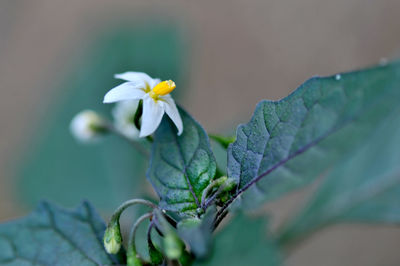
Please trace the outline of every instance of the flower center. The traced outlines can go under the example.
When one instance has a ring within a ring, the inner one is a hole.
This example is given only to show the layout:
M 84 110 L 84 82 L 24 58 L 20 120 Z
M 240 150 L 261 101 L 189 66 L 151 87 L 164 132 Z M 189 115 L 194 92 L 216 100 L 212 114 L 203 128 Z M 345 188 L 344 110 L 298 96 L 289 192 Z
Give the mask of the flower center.
M 149 92 L 150 97 L 151 97 L 155 100 L 157 100 L 159 96 L 163 96 L 168 94 L 173 91 L 176 87 L 176 84 L 171 80 L 167 80 L 159 83 Z

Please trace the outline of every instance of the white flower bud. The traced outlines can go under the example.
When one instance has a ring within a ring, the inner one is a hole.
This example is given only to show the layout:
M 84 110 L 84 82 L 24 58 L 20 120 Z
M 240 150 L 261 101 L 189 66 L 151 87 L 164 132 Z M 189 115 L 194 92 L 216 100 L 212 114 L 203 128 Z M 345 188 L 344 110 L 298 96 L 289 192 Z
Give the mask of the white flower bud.
M 70 124 L 70 130 L 74 137 L 80 141 L 85 142 L 89 142 L 94 140 L 102 133 L 107 131 L 106 127 L 105 122 L 97 113 L 91 110 L 85 110 L 78 113 L 72 120 Z
M 113 108 L 112 113 L 114 118 L 114 122 L 115 128 L 128 138 L 132 140 L 139 140 L 139 131 L 136 126 L 134 122 L 134 118 L 138 108 L 139 100 L 127 100 L 123 101 L 117 103 L 115 107 Z

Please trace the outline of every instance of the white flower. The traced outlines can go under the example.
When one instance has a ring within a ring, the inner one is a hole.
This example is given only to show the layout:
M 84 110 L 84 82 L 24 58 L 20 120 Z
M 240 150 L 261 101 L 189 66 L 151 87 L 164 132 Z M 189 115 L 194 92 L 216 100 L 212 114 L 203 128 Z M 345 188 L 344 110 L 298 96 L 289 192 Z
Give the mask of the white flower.
M 110 90 L 104 97 L 104 103 L 109 103 L 127 100 L 143 100 L 143 110 L 141 127 L 139 137 L 145 137 L 152 134 L 156 130 L 160 123 L 165 112 L 169 116 L 176 126 L 178 130 L 178 135 L 182 134 L 183 128 L 182 121 L 178 110 L 174 101 L 169 93 L 173 91 L 176 86 L 174 82 L 170 80 L 166 81 L 162 81 L 158 79 L 154 79 L 144 73 L 138 72 L 128 72 L 116 75 L 114 77 L 128 81 Z
M 80 141 L 85 142 L 89 142 L 94 140 L 98 137 L 100 132 L 104 132 L 106 130 L 104 121 L 96 112 L 89 110 L 84 110 L 77 114 L 72 120 L 70 124 L 70 130 L 73 135 Z
M 134 122 L 134 118 L 138 107 L 138 100 L 128 100 L 126 101 L 122 101 L 117 103 L 112 112 L 114 118 L 114 122 L 115 128 L 119 130 L 123 135 L 132 140 L 137 140 L 139 137 L 139 131 Z

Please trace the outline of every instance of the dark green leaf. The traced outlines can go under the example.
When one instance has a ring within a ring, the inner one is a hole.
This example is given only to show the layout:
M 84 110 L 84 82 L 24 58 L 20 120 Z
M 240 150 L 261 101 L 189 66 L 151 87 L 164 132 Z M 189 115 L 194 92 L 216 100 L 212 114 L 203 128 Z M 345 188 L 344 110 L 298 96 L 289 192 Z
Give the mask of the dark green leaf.
M 267 235 L 265 230 L 265 221 L 260 219 L 254 220 L 241 215 L 234 218 L 232 222 L 219 234 L 215 236 L 214 250 L 213 254 L 208 261 L 203 262 L 199 261 L 194 264 L 199 265 L 228 265 L 232 266 L 253 265 L 276 266 L 281 265 L 281 256 L 279 250 L 273 242 L 267 238 Z
M 216 162 L 210 147 L 208 136 L 200 125 L 185 111 L 181 107 L 179 109 L 183 122 L 184 129 L 181 136 L 177 136 L 177 131 L 175 126 L 167 116 L 165 116 L 155 134 L 150 165 L 147 176 L 161 199 L 160 206 L 164 209 L 175 212 L 179 212 L 181 216 L 196 216 L 196 210 L 202 206 L 201 198 L 203 190 L 205 189 L 215 175 L 216 169 Z
M 232 199 L 236 198 L 240 195 L 238 202 L 248 207 L 255 206 L 257 201 L 278 196 L 313 180 L 345 154 L 360 145 L 374 127 L 392 108 L 400 104 L 400 62 L 396 62 L 383 66 L 379 66 L 364 70 L 323 78 L 315 77 L 306 82 L 293 93 L 279 102 L 263 101 L 259 103 L 251 120 L 248 124 L 239 126 L 237 133 L 237 141 L 230 146 L 228 153 L 228 176 L 236 179 L 239 183 L 236 193 Z M 247 189 L 250 193 L 242 194 Z
M 195 218 L 191 218 L 185 219 L 179 222 L 177 226 L 178 234 L 190 247 L 191 253 L 195 254 L 196 258 L 203 258 L 207 256 L 210 250 L 211 245 L 213 225 L 216 212 L 215 206 L 211 206 L 213 207 L 208 208 L 205 214 L 201 219 Z
M 0 225 L 0 265 L 103 265 L 118 264 L 116 258 L 109 255 L 104 251 L 102 238 L 105 228 L 103 221 L 89 204 L 85 202 L 80 207 L 73 211 L 65 210 L 45 202 L 39 205 L 36 211 L 24 218 L 15 221 Z
M 305 209 L 301 212 L 297 218 L 290 223 L 282 235 L 282 241 L 289 241 L 316 229 L 329 224 L 340 222 L 361 222 L 400 223 L 400 123 L 400 109 L 398 108 L 377 128 L 365 146 L 344 157 L 342 162 L 328 175 L 314 197 Z

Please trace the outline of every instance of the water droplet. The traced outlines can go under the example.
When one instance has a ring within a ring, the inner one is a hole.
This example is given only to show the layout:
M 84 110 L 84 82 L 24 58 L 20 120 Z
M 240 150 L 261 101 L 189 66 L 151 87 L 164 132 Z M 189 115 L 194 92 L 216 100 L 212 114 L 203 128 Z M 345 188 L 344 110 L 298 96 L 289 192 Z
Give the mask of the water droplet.
M 335 79 L 338 80 L 342 79 L 341 78 L 341 76 L 342 75 L 339 74 L 335 75 Z
M 381 59 L 380 57 L 379 64 L 379 65 L 384 66 L 388 64 L 388 59 L 384 57 L 382 57 Z

